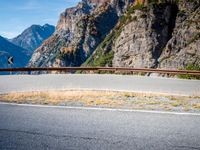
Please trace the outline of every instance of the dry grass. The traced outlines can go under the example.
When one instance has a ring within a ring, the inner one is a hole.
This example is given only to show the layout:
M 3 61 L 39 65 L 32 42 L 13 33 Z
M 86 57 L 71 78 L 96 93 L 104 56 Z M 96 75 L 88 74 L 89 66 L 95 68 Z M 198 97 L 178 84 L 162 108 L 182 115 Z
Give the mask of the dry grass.
M 0 101 L 4 102 L 17 103 L 39 104 L 52 105 L 59 105 L 82 106 L 107 107 L 114 108 L 118 108 L 139 109 L 157 110 L 174 111 L 190 111 L 194 110 L 196 111 L 200 111 L 200 97 L 191 97 L 175 96 L 157 95 L 149 93 L 137 93 L 119 92 L 97 91 L 47 91 L 45 92 L 35 92 L 17 93 L 13 93 L 2 95 L 0 95 Z
M 200 103 L 195 103 L 197 104 L 193 104 L 193 108 L 196 109 L 200 110 Z
M 58 104 L 64 101 L 67 102 L 79 102 L 83 103 L 87 105 L 94 105 L 119 104 L 119 101 L 116 102 L 109 99 L 112 97 L 117 94 L 115 92 L 111 92 L 89 91 L 49 91 L 47 92 L 35 92 L 17 93 L 13 93 L 2 95 L 0 95 L 0 97 L 1 101 L 12 102 L 20 103 L 24 103 L 29 102 L 29 103 L 48 104 Z

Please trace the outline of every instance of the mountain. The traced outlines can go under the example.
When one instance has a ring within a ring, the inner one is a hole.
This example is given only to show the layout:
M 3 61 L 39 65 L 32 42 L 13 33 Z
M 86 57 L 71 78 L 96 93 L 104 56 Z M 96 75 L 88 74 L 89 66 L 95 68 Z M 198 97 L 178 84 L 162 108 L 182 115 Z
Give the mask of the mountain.
M 12 67 L 25 67 L 27 64 L 31 56 L 31 53 L 24 49 L 13 44 L 4 38 L 0 36 L 0 68 L 5 68 L 9 67 L 7 63 L 7 60 L 9 56 L 13 56 L 14 58 L 14 65 L 13 63 Z
M 123 16 L 122 16 L 117 25 L 102 43 L 98 47 L 89 59 L 85 62 L 84 66 L 107 66 L 120 67 L 151 68 L 174 69 L 183 69 L 188 65 L 200 66 L 200 24 L 199 20 L 200 16 L 200 1 L 191 1 L 183 0 L 181 1 L 169 1 L 159 2 L 153 1 L 148 3 L 144 1 L 131 6 Z
M 51 25 L 47 24 L 46 24 L 42 26 L 38 25 L 33 25 L 25 30 L 18 36 L 10 40 L 13 44 L 14 44 L 30 51 L 33 51 L 41 45 L 43 41 L 50 37 L 54 32 L 55 31 L 55 27 Z
M 41 47 L 40 47 L 35 51 L 29 64 L 29 66 L 33 67 L 35 66 L 39 67 L 44 66 L 80 66 L 93 52 L 97 47 L 104 39 L 111 30 L 115 26 L 118 21 L 120 12 L 123 12 L 130 2 L 131 1 L 125 0 L 114 0 L 111 4 L 110 0 L 84 0 L 79 3 L 76 7 L 70 8 L 61 14 L 54 35 L 44 42 Z
M 112 0 L 82 0 L 76 7 L 70 8 L 61 14 L 54 35 L 44 42 L 34 53 L 28 65 L 32 67 L 51 66 L 102 66 L 125 67 L 160 68 L 173 69 L 185 68 L 189 64 L 200 66 L 200 24 L 199 20 L 200 16 L 200 2 L 195 0 Z

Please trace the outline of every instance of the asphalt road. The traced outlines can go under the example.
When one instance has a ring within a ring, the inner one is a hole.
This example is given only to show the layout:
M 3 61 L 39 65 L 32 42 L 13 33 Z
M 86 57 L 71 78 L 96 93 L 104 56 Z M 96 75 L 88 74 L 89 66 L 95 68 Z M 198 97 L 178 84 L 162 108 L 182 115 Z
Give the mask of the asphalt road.
M 191 95 L 200 96 L 200 81 L 196 80 L 187 80 L 173 79 L 165 78 L 151 77 L 119 75 L 107 75 L 85 74 L 80 75 L 76 74 L 52 74 L 50 75 L 22 75 L 4 76 L 0 76 L 0 94 L 2 93 L 17 92 L 32 91 L 55 90 L 65 90 L 74 89 L 78 90 L 82 89 L 89 90 L 103 90 L 120 91 L 143 92 L 158 93 L 162 93 L 178 95 Z
M 21 106 L 4 104 L 0 103 L 0 149 L 3 150 L 54 150 L 56 149 L 63 150 L 127 150 L 131 149 L 136 150 L 200 150 L 200 115 L 185 115 L 139 112 L 120 111 L 83 109 L 53 107 Z

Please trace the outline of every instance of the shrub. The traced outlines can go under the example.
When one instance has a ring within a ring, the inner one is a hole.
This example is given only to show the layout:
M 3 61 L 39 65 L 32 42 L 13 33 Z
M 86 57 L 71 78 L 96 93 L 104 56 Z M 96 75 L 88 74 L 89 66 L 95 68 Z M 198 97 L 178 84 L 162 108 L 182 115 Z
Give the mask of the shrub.
M 114 55 L 113 51 L 111 51 L 105 54 L 106 55 L 101 55 L 98 59 L 94 61 L 94 66 L 106 66 L 106 65 L 110 67 L 112 66 L 112 62 Z
M 200 76 L 194 75 L 178 75 L 179 78 L 184 79 L 195 79 L 200 80 Z M 200 71 L 200 66 L 196 65 L 195 65 L 190 64 L 186 66 L 186 70 L 193 70 Z

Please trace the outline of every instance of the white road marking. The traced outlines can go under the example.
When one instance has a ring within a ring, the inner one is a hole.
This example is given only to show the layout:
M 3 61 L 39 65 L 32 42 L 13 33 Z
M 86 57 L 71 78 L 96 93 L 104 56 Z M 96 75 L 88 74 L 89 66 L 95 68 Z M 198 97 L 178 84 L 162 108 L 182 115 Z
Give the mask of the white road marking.
M 200 116 L 200 113 L 193 113 L 177 112 L 171 112 L 161 111 L 157 111 L 139 110 L 123 109 L 108 108 L 104 108 L 88 107 L 81 107 L 65 106 L 58 106 L 42 105 L 38 105 L 28 104 L 24 104 L 10 103 L 0 102 L 0 105 L 4 105 L 19 106 L 30 107 L 47 108 L 55 108 L 70 109 L 83 110 L 87 110 L 104 111 L 111 111 L 128 112 L 132 112 L 145 113 L 162 114 L 179 115 L 183 115 L 196 116 Z

